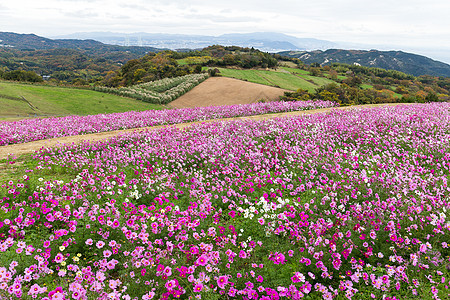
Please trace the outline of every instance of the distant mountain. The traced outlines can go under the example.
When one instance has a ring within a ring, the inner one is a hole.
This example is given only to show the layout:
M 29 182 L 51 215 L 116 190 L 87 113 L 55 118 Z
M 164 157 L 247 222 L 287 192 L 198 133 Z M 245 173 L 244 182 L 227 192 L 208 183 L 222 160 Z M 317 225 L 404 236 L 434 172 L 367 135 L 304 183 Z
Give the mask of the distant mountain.
M 109 32 L 93 32 L 91 33 L 77 33 L 58 37 L 56 38 L 85 39 L 93 39 L 108 44 L 127 46 L 148 46 L 160 48 L 177 49 L 198 49 L 217 44 L 228 46 L 253 47 L 265 52 L 276 52 L 286 50 L 302 50 L 325 49 L 332 47 L 337 47 L 335 43 L 323 40 L 304 38 L 299 38 L 292 36 L 278 33 L 268 32 L 261 32 L 242 34 L 226 34 L 218 36 L 190 35 L 153 33 L 146 33 L 142 32 L 129 34 Z
M 149 52 L 156 52 L 162 50 L 151 47 L 127 47 L 115 45 L 108 45 L 91 39 L 87 40 L 67 39 L 50 39 L 38 36 L 34 34 L 19 34 L 7 32 L 0 32 L 0 69 L 6 68 L 9 71 L 19 70 L 32 71 L 48 78 L 56 79 L 61 81 L 72 82 L 78 79 L 84 82 L 88 80 L 98 80 L 99 77 L 106 75 L 108 71 L 113 71 L 118 70 L 120 66 L 132 59 L 140 58 Z
M 325 51 L 289 51 L 279 52 L 278 54 L 286 56 L 298 58 L 306 64 L 317 63 L 324 65 L 328 65 L 335 63 L 356 64 L 368 67 L 375 67 L 399 71 L 416 76 L 423 75 L 441 76 L 450 77 L 450 65 L 445 63 L 433 60 L 427 57 L 401 51 L 357 50 L 330 49 Z
M 21 50 L 44 50 L 59 49 L 63 48 L 68 49 L 82 50 L 87 54 L 98 54 L 107 51 L 111 52 L 116 51 L 127 51 L 139 55 L 143 55 L 148 52 L 153 52 L 162 50 L 152 47 L 138 47 L 134 46 L 126 47 L 122 46 L 105 44 L 96 40 L 88 39 L 84 40 L 76 39 L 50 39 L 32 34 L 20 34 L 8 32 L 0 32 L 0 47 Z
M 23 50 L 48 50 L 65 48 L 77 50 L 87 55 L 102 56 L 109 55 L 108 59 L 118 55 L 120 59 L 112 59 L 112 61 L 121 62 L 126 58 L 130 59 L 139 57 L 149 52 L 156 52 L 166 49 L 201 49 L 213 45 L 236 46 L 254 48 L 267 52 L 277 52 L 287 56 L 299 58 L 307 64 L 316 63 L 324 65 L 334 63 L 358 64 L 365 66 L 396 70 L 417 76 L 422 75 L 445 76 L 450 77 L 450 65 L 423 56 L 401 51 L 357 50 L 349 50 L 329 49 L 340 47 L 340 44 L 318 39 L 299 38 L 284 34 L 269 32 L 261 32 L 242 34 L 226 34 L 218 36 L 191 35 L 151 33 L 138 33 L 128 34 L 108 32 L 78 33 L 56 39 L 51 39 L 38 36 L 34 34 L 19 34 L 7 32 L 0 32 L 0 48 Z

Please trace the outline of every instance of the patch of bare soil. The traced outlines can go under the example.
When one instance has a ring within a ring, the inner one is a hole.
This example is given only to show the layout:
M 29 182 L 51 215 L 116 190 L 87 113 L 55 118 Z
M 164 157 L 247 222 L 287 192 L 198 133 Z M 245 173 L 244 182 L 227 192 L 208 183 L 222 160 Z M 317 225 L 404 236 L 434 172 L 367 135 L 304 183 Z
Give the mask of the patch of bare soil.
M 28 153 L 32 153 L 42 148 L 48 148 L 55 147 L 62 144 L 68 144 L 79 143 L 82 141 L 96 141 L 108 139 L 117 135 L 129 132 L 150 130 L 165 127 L 163 126 L 156 126 L 152 127 L 147 127 L 98 133 L 75 136 L 62 137 L 26 143 L 16 144 L 4 146 L 0 146 L 0 160 L 8 157 L 8 154 L 13 154 L 17 156 Z M 364 108 L 383 106 L 387 105 L 391 106 L 400 105 L 398 104 L 369 104 L 371 105 L 350 106 L 334 108 L 327 108 L 304 111 L 300 111 L 280 113 L 241 117 L 229 119 L 218 119 L 198 122 L 194 122 L 171 125 L 169 126 L 174 126 L 178 128 L 184 128 L 198 123 L 211 122 L 223 120 L 243 119 L 260 120 L 273 118 L 286 117 L 325 112 L 329 112 L 333 110 Z
M 176 108 L 185 108 L 211 106 L 255 103 L 262 99 L 269 101 L 274 101 L 279 99 L 279 97 L 283 95 L 286 90 L 278 88 L 225 77 L 211 77 L 184 95 L 171 102 L 169 106 Z

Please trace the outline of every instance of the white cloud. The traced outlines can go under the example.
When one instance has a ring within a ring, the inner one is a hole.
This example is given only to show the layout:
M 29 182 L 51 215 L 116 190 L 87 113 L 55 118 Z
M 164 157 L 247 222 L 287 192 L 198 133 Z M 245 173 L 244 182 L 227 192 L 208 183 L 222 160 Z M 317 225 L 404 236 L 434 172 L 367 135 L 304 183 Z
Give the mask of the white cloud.
M 46 36 L 60 35 L 83 31 L 153 32 L 216 35 L 235 32 L 269 31 L 290 34 L 300 37 L 312 37 L 338 41 L 344 41 L 356 43 L 391 44 L 410 46 L 433 45 L 450 47 L 450 19 L 447 15 L 450 10 L 450 2 L 446 0 L 404 0 L 390 1 L 344 0 L 337 1 L 329 0 L 238 0 L 218 1 L 178 0 L 48 0 L 44 2 L 32 0 L 15 0 L 0 4 L 0 30 L 24 33 L 34 33 Z

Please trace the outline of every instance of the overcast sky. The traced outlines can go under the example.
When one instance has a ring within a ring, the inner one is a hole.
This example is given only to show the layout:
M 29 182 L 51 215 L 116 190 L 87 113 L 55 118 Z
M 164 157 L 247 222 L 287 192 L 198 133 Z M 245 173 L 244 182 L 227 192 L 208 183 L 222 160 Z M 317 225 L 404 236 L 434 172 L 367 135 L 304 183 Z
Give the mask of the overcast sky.
M 106 31 L 129 33 L 135 32 L 216 35 L 227 33 L 242 33 L 266 31 L 284 33 L 299 37 L 324 39 L 332 41 L 361 43 L 379 45 L 397 45 L 403 47 L 450 48 L 450 1 L 446 0 L 324 0 L 226 0 L 219 1 L 179 0 L 37 0 L 0 0 L 0 31 L 8 31 L 20 33 L 34 33 L 38 35 L 49 37 L 79 32 Z

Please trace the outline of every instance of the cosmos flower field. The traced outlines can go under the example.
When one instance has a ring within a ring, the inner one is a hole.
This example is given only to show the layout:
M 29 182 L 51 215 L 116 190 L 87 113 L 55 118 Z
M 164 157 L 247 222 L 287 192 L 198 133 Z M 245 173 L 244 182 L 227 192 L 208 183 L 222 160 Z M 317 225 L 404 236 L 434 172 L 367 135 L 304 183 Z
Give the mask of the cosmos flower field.
M 107 141 L 66 146 L 39 151 L 27 159 L 10 158 L 10 164 L 23 172 L 3 184 L 0 193 L 0 299 L 412 299 L 448 299 L 450 292 L 450 186 L 450 103 L 442 103 L 348 110 L 258 121 L 244 120 L 210 122 L 181 129 L 170 126 L 151 131 L 128 133 Z
M 44 118 L 28 119 L 12 122 L 0 122 L 0 146 L 59 137 L 111 131 L 118 130 L 152 126 L 173 124 L 222 118 L 227 118 L 294 111 L 298 111 L 338 106 L 335 102 L 316 100 L 308 100 L 310 101 L 288 102 L 284 102 L 280 101 L 276 102 L 258 103 L 222 106 L 217 106 L 161 110 L 151 110 L 139 112 L 130 111 L 132 112 L 80 116 L 74 115 L 65 117 L 53 118 Z

